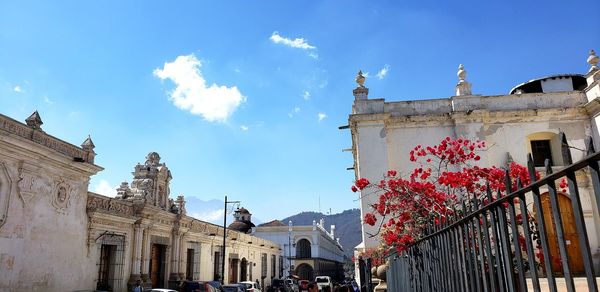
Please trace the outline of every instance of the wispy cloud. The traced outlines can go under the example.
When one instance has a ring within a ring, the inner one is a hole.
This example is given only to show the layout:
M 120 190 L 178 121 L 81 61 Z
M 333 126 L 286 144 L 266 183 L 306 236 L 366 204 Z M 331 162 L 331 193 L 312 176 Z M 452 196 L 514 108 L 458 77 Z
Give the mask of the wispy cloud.
M 245 125 L 241 125 L 240 128 L 242 131 L 246 131 L 250 128 L 249 127 Z
M 213 210 L 201 212 L 196 212 L 188 214 L 190 216 L 203 221 L 213 222 L 217 220 L 223 220 L 224 210 L 225 209 L 220 209 L 216 210 Z
M 390 65 L 386 64 L 385 64 L 383 68 L 380 70 L 379 70 L 377 74 L 376 73 L 377 78 L 381 80 L 382 79 L 387 75 L 390 69 Z
M 225 122 L 241 104 L 246 101 L 246 97 L 243 96 L 236 86 L 229 87 L 215 84 L 208 86 L 200 70 L 202 64 L 194 54 L 178 56 L 173 62 L 166 62 L 162 69 L 157 68 L 153 72 L 154 75 L 162 80 L 169 79 L 176 85 L 175 89 L 169 93 L 170 99 L 176 107 L 188 111 L 193 114 L 201 116 L 206 120 L 210 122 Z
M 93 192 L 106 196 L 110 197 L 114 197 L 118 194 L 116 190 L 118 186 L 111 186 L 109 182 L 106 180 L 102 179 L 99 183 L 95 185 Z
M 291 118 L 295 116 L 295 115 L 301 111 L 301 108 L 299 107 L 295 107 L 289 114 L 288 112 L 288 116 Z
M 278 32 L 276 31 L 271 35 L 270 40 L 273 42 L 277 44 L 281 44 L 295 48 L 301 48 L 299 49 L 309 50 L 316 49 L 316 47 L 309 44 L 308 43 L 304 38 L 296 38 L 292 40 L 292 39 L 280 36 Z
M 46 96 L 45 97 L 44 95 L 43 100 L 46 104 L 51 105 L 55 103 Z
M 302 95 L 303 99 L 308 100 L 310 99 L 311 95 L 312 94 L 308 91 L 304 91 Z
M 318 120 L 319 122 L 323 120 L 328 117 L 327 114 L 323 113 L 318 113 Z
M 282 36 L 276 31 L 271 34 L 270 40 L 276 44 L 281 44 L 289 47 L 296 48 L 304 50 L 309 50 L 308 55 L 313 58 L 317 59 L 318 57 L 317 51 L 317 47 L 313 45 L 309 44 L 307 40 L 303 38 L 297 38 L 293 39 Z
M 21 87 L 17 85 L 18 86 L 14 86 L 13 89 L 13 91 L 19 93 L 23 92 L 22 88 Z

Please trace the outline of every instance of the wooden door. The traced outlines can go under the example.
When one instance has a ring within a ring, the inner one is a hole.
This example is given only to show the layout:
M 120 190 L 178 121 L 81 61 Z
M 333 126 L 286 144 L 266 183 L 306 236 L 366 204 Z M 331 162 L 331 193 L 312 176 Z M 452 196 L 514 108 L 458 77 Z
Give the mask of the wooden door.
M 151 252 L 150 267 L 150 275 L 153 288 L 162 288 L 164 281 L 163 261 L 164 259 L 164 246 L 156 244 L 152 244 Z
M 232 259 L 230 260 L 229 277 L 229 283 L 238 283 L 238 270 L 239 260 L 237 259 Z
M 571 273 L 576 274 L 582 274 L 584 271 L 582 259 L 578 240 L 578 236 L 572 207 L 570 198 L 566 195 L 562 193 L 558 195 L 559 208 L 563 226 L 564 235 L 566 243 L 567 253 L 569 257 L 569 265 Z M 544 213 L 544 220 L 546 224 L 550 253 L 552 260 L 552 268 L 555 273 L 562 274 L 563 270 L 558 243 L 558 238 L 555 227 L 556 225 L 553 219 L 549 193 L 545 193 L 541 195 L 542 208 Z

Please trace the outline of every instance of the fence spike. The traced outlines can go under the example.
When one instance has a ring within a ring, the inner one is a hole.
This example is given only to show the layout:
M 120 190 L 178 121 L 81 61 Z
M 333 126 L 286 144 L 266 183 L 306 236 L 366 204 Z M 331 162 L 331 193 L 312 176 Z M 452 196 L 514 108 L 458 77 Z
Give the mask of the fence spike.
M 593 138 L 591 136 L 587 136 L 585 140 L 586 144 L 587 151 L 587 155 L 591 155 L 595 153 L 594 144 Z
M 527 162 L 527 166 L 529 174 L 531 179 L 531 183 L 535 182 L 537 180 L 536 176 L 536 172 L 533 160 L 532 154 L 530 153 L 528 153 Z
M 560 131 L 559 134 L 559 138 L 561 142 L 561 152 L 564 166 L 565 165 L 569 165 L 573 163 L 572 158 L 566 136 L 564 132 Z
M 550 164 L 550 161 L 547 157 L 544 162 L 546 174 L 545 175 L 547 176 L 553 173 L 552 170 L 552 168 Z

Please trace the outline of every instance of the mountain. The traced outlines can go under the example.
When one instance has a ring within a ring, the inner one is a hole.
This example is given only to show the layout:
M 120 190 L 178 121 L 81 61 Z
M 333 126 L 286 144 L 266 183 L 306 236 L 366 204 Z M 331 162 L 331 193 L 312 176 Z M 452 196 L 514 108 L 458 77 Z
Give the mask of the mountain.
M 287 225 L 287 222 L 291 220 L 294 225 L 312 225 L 313 220 L 318 222 L 322 217 L 325 222 L 325 229 L 330 231 L 330 225 L 335 225 L 335 237 L 340 237 L 340 243 L 344 250 L 345 255 L 351 258 L 353 254 L 354 247 L 358 245 L 362 241 L 361 234 L 360 209 L 350 209 L 337 214 L 327 215 L 317 212 L 304 212 L 282 219 L 281 222 Z

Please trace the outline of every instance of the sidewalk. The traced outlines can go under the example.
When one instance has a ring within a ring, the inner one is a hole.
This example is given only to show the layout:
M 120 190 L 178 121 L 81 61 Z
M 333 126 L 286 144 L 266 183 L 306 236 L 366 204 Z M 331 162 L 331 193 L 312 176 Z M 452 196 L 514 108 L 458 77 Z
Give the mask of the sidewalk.
M 587 284 L 587 278 L 574 278 L 575 290 L 578 292 L 583 292 L 587 291 L 589 292 Z M 564 278 L 556 278 L 557 288 L 559 292 L 567 291 L 565 280 Z M 549 288 L 547 278 L 540 278 L 540 285 L 541 291 L 550 291 Z M 527 280 L 528 287 L 528 291 L 534 291 L 532 282 L 530 277 Z M 596 278 L 597 283 L 600 283 L 600 277 Z

